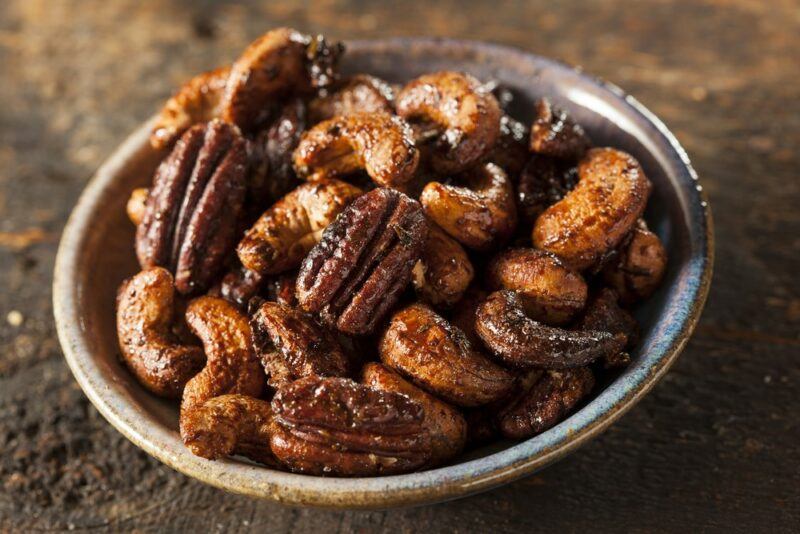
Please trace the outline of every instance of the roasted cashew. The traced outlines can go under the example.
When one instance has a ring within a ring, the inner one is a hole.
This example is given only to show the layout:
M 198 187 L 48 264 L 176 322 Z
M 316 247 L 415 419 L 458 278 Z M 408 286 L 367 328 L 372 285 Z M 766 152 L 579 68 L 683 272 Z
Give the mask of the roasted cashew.
M 393 113 L 393 89 L 389 84 L 378 78 L 361 73 L 346 80 L 331 93 L 314 99 L 309 103 L 309 117 L 312 124 L 333 118 L 337 116 L 361 112 L 383 112 L 389 114 Z
M 540 367 L 550 369 L 563 369 L 584 366 L 599 357 L 620 351 L 625 342 L 625 336 L 621 334 L 617 335 L 599 331 L 573 331 L 544 325 L 528 317 L 525 313 L 522 299 L 513 291 L 503 290 L 494 292 L 476 310 L 476 332 L 495 356 L 507 365 L 518 368 Z
M 548 208 L 537 218 L 532 235 L 534 246 L 555 253 L 571 267 L 580 271 L 590 268 L 619 244 L 630 231 L 645 209 L 651 185 L 638 162 L 627 153 L 611 148 L 597 148 L 588 151 L 578 168 L 579 181 L 575 188 L 561 200 Z
M 534 249 L 519 248 L 508 250 L 494 257 L 488 266 L 487 281 L 492 289 L 506 289 L 518 292 L 528 316 L 549 325 L 562 325 L 567 323 L 585 307 L 588 291 L 587 285 L 582 276 L 568 268 L 554 254 Z
M 322 122 L 305 132 L 293 155 L 296 173 L 310 181 L 350 174 L 363 169 L 376 184 L 405 191 L 414 177 L 419 159 L 419 153 L 414 144 L 410 127 L 401 118 L 378 112 L 365 112 L 339 116 Z
M 418 120 L 435 123 L 442 133 L 438 138 L 431 160 L 432 167 L 440 174 L 456 173 L 467 169 L 488 156 L 499 136 L 501 111 L 495 96 L 475 78 L 465 73 L 443 71 L 421 76 L 407 84 L 397 96 L 396 107 L 398 115 L 409 120 Z
M 179 399 L 186 383 L 203 367 L 205 360 L 201 347 L 182 344 L 172 330 L 175 313 L 175 292 L 172 275 L 166 269 L 155 267 L 143 271 L 122 283 L 117 294 L 117 327 L 120 349 L 125 363 L 140 383 L 156 395 Z
M 435 224 L 430 223 L 428 236 L 425 242 L 422 257 L 414 267 L 412 281 L 417 295 L 423 300 L 437 307 L 447 307 L 451 306 L 460 300 L 473 278 L 474 270 L 468 255 L 461 245 Z
M 496 165 L 490 163 L 474 168 L 460 177 L 465 186 L 448 185 L 438 182 L 429 182 L 423 190 L 420 199 L 426 214 L 447 233 L 461 243 L 470 248 L 481 251 L 497 247 L 510 237 L 514 230 L 517 222 L 516 209 L 512 184 L 503 170 Z
M 666 250 L 657 235 L 649 231 L 645 222 L 640 219 L 637 226 L 633 230 L 626 244 L 621 247 L 618 257 L 606 266 L 603 271 L 603 275 L 605 282 L 615 289 L 620 296 L 621 301 L 626 304 L 631 304 L 647 298 L 653 294 L 660 284 L 666 271 L 667 257 Z
M 245 267 L 262 275 L 280 273 L 297 267 L 303 258 L 320 239 L 323 231 L 347 205 L 363 193 L 359 188 L 342 181 L 331 179 L 301 185 L 277 202 L 263 214 L 246 234 L 237 247 L 238 256 Z

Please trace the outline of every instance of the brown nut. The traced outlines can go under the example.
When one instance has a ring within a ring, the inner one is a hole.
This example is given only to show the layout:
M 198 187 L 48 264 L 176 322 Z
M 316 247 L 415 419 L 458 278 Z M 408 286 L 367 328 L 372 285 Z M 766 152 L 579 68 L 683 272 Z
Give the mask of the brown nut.
M 631 314 L 618 305 L 618 295 L 613 289 L 603 288 L 590 299 L 584 314 L 574 327 L 578 330 L 604 331 L 613 334 L 621 334 L 625 336 L 624 348 L 631 348 L 636 344 L 638 336 L 638 324 Z M 608 369 L 627 366 L 630 362 L 630 355 L 621 351 L 615 354 L 607 354 L 603 360 L 604 367 Z
M 666 271 L 667 257 L 666 251 L 658 236 L 648 230 L 646 223 L 640 219 L 627 241 L 619 251 L 617 258 L 607 265 L 603 271 L 603 277 L 606 283 L 615 289 L 618 293 L 622 302 L 626 304 L 631 304 L 645 299 L 653 294 L 660 284 Z
M 435 171 L 442 174 L 457 173 L 468 169 L 488 156 L 493 148 L 499 135 L 501 111 L 496 99 L 489 89 L 473 77 L 464 73 L 443 71 L 421 76 L 407 84 L 397 96 L 396 107 L 398 115 L 409 120 L 418 120 L 435 123 L 441 132 L 432 155 L 431 163 Z
M 630 231 L 645 209 L 651 186 L 640 165 L 633 157 L 624 152 L 610 148 L 598 148 L 589 150 L 578 166 L 579 181 L 576 187 L 561 200 L 544 211 L 537 219 L 532 234 L 534 245 L 538 248 L 555 253 L 574 269 L 582 271 L 592 266 L 605 255 L 615 248 Z
M 347 334 L 358 335 L 370 333 L 397 301 L 411 279 L 413 266 L 420 257 L 428 231 L 428 225 L 418 202 L 395 190 L 380 188 L 361 196 L 345 209 L 325 231 L 321 240 L 304 259 L 297 280 L 297 297 L 301 308 L 310 313 L 320 313 L 325 323 Z
M 216 121 L 194 126 L 183 135 L 171 153 L 157 169 L 141 223 L 137 226 L 136 251 L 142 268 L 157 266 L 167 267 L 175 273 L 175 286 L 180 293 L 185 294 L 201 291 L 208 288 L 235 244 L 237 229 L 242 212 L 247 172 L 245 143 L 236 127 Z
M 242 264 L 249 269 L 263 275 L 280 273 L 297 267 L 305 256 L 320 240 L 325 229 L 343 209 L 363 192 L 358 188 L 340 180 L 326 180 L 318 182 L 302 184 L 268 209 L 245 235 L 238 246 L 237 252 Z
M 361 112 L 381 112 L 389 114 L 393 113 L 393 91 L 391 86 L 386 82 L 378 78 L 364 74 L 359 74 L 348 79 L 335 88 L 335 92 L 313 99 L 309 104 L 309 115 L 311 123 L 313 124 L 339 116 Z
M 297 273 L 287 273 L 279 276 L 271 280 L 267 286 L 267 295 L 268 299 L 282 305 L 293 307 L 297 307 L 296 290 L 296 283 Z
M 271 404 L 266 401 L 239 394 L 226 394 L 208 400 L 182 413 L 181 437 L 183 442 L 193 454 L 211 460 L 215 460 L 237 454 L 268 465 L 276 465 L 269 444 L 273 426 Z
M 367 385 L 380 390 L 397 392 L 405 395 L 422 406 L 424 415 L 423 425 L 431 435 L 431 447 L 432 453 L 429 466 L 439 465 L 455 457 L 463 450 L 466 440 L 467 427 L 464 418 L 458 410 L 446 403 L 416 387 L 382 364 L 372 362 L 365 365 L 362 374 L 362 382 Z
M 425 242 L 421 258 L 414 267 L 412 280 L 417 296 L 422 300 L 436 307 L 449 307 L 459 301 L 470 284 L 474 275 L 474 269 L 466 252 L 461 245 L 433 223 L 429 223 L 429 233 Z
M 184 389 L 181 404 L 182 414 L 212 398 L 225 394 L 240 394 L 253 397 L 259 397 L 265 387 L 265 377 L 264 372 L 253 350 L 253 338 L 251 329 L 246 316 L 230 303 L 220 298 L 204 296 L 192 300 L 186 309 L 186 320 L 192 332 L 202 341 L 207 359 L 205 367 L 187 383 Z
M 567 323 L 579 313 L 585 306 L 588 294 L 587 285 L 582 276 L 568 268 L 553 254 L 535 249 L 517 248 L 508 250 L 494 257 L 488 266 L 487 281 L 491 289 L 506 289 L 516 291 L 519 295 L 527 315 L 533 319 L 549 325 L 562 325 Z
M 546 371 L 540 377 L 528 390 L 524 391 L 497 413 L 497 427 L 504 436 L 511 439 L 527 439 L 548 429 L 560 422 L 577 404 L 582 399 L 590 393 L 595 381 L 591 371 L 587 366 L 574 369 L 556 371 L 552 370 Z
M 476 310 L 476 332 L 495 356 L 507 365 L 518 368 L 537 367 L 551 369 L 563 369 L 583 366 L 604 355 L 619 352 L 624 345 L 625 337 L 600 331 L 573 331 L 544 325 L 526 316 L 522 300 L 514 291 L 503 290 L 494 292 Z
M 533 155 L 527 163 L 521 173 L 517 188 L 517 199 L 518 211 L 522 220 L 530 225 L 534 224 L 539 215 L 552 205 L 559 201 L 570 191 L 574 188 L 578 181 L 577 168 L 573 165 L 557 159 L 540 155 Z
M 143 271 L 122 283 L 117 294 L 117 329 L 120 349 L 125 363 L 140 383 L 156 395 L 171 398 L 179 398 L 185 385 L 203 366 L 205 359 L 201 347 L 182 345 L 172 329 L 175 312 L 175 299 L 172 275 L 166 269 L 155 267 Z
M 219 107 L 230 73 L 230 67 L 225 66 L 196 76 L 183 85 L 176 94 L 167 101 L 160 113 L 151 135 L 150 141 L 152 147 L 158 149 L 165 148 L 172 145 L 185 131 L 195 124 L 207 122 L 219 116 Z
M 149 188 L 135 188 L 132 192 L 126 204 L 126 213 L 130 221 L 136 226 L 142 221 L 146 208 L 146 204 L 149 193 Z
M 259 294 L 265 284 L 265 279 L 262 275 L 240 266 L 230 271 L 222 278 L 219 289 L 219 296 L 236 305 L 242 310 L 246 310 L 249 302 L 252 298 Z
M 446 232 L 461 243 L 470 248 L 481 251 L 485 251 L 500 245 L 512 235 L 517 221 L 513 187 L 505 172 L 497 166 L 490 163 L 474 168 L 460 178 L 465 186 L 447 185 L 437 182 L 429 182 L 423 190 L 420 199 L 426 214 Z
M 469 287 L 458 304 L 451 311 L 449 318 L 450 323 L 462 331 L 473 345 L 477 347 L 482 346 L 482 342 L 475 332 L 475 325 L 476 311 L 479 305 L 485 300 L 490 293 L 474 285 Z
M 582 127 L 573 120 L 566 111 L 554 106 L 546 99 L 540 99 L 536 104 L 536 117 L 531 127 L 530 136 L 530 150 L 536 153 L 563 159 L 575 160 L 581 157 L 591 145 L 590 141 Z
M 291 307 L 271 302 L 263 302 L 251 317 L 250 321 L 254 337 L 254 347 L 267 373 L 269 386 L 278 388 L 298 378 L 306 376 L 347 376 L 350 372 L 350 361 L 332 334 L 315 323 L 312 318 Z
M 346 476 L 369 476 L 395 474 L 418 469 L 429 461 L 431 453 L 430 435 L 423 424 L 424 414 L 422 406 L 403 394 L 375 389 L 343 378 L 304 377 L 291 383 L 277 392 L 272 402 L 277 427 L 271 438 L 271 447 L 275 456 L 292 471 L 317 475 Z
M 381 361 L 423 389 L 453 404 L 468 407 L 489 403 L 502 397 L 510 391 L 514 383 L 514 378 L 510 373 L 491 361 L 475 349 L 463 333 L 425 305 L 417 303 L 405 308 L 394 315 L 380 342 L 379 348 Z
M 500 133 L 494 148 L 487 159 L 496 164 L 504 170 L 512 182 L 516 183 L 530 156 L 528 149 L 528 130 L 523 124 L 507 115 L 502 115 L 500 123 Z
M 310 181 L 350 174 L 363 169 L 376 184 L 404 191 L 408 188 L 415 175 L 419 159 L 419 153 L 414 144 L 410 127 L 398 117 L 382 113 L 356 113 L 336 117 L 319 123 L 304 134 L 293 155 L 296 173 Z

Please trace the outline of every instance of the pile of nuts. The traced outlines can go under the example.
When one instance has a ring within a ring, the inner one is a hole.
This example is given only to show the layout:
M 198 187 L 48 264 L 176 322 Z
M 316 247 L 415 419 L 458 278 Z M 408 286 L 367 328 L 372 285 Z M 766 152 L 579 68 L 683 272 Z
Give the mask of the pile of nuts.
M 190 79 L 164 106 L 150 141 L 165 154 L 149 189 L 134 190 L 126 208 L 136 228 L 136 252 L 142 271 L 121 284 L 116 304 L 121 357 L 140 383 L 156 395 L 180 400 L 180 436 L 192 453 L 212 460 L 236 454 L 276 468 L 317 475 L 385 476 L 449 463 L 465 449 L 499 438 L 527 439 L 561 422 L 592 390 L 597 375 L 628 364 L 638 325 L 626 308 L 650 296 L 662 280 L 666 264 L 665 248 L 641 219 L 652 187 L 636 159 L 615 148 L 593 148 L 584 130 L 568 114 L 545 99 L 537 101 L 530 129 L 506 114 L 497 88 L 462 72 L 431 72 L 398 87 L 366 74 L 341 79 L 336 69 L 343 45 L 277 28 L 253 42 L 233 64 Z

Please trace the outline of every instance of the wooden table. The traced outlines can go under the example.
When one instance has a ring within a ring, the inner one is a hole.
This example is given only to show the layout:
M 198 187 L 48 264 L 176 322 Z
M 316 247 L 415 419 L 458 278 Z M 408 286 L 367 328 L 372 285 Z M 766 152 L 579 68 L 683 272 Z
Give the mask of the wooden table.
M 800 55 L 800 9 L 796 1 L 721 0 L 687 1 L 503 2 L 419 1 L 391 6 L 363 1 L 288 2 L 284 1 L 233 3 L 192 2 L 3 0 L 0 4 L 0 399 L 0 529 L 220 530 L 331 531 L 369 530 L 406 531 L 716 531 L 782 532 L 800 529 L 800 236 L 799 183 L 800 115 L 797 60 Z M 64 363 L 55 335 L 50 300 L 53 261 L 60 230 L 85 183 L 105 157 L 189 75 L 230 60 L 256 35 L 279 24 L 344 38 L 424 34 L 491 40 L 514 45 L 573 63 L 619 84 L 666 121 L 689 152 L 711 198 L 717 230 L 717 263 L 712 291 L 701 324 L 674 369 L 647 398 L 606 433 L 575 454 L 535 476 L 482 495 L 439 506 L 371 513 L 294 509 L 224 493 L 176 473 L 140 452 L 103 420 L 80 391 Z

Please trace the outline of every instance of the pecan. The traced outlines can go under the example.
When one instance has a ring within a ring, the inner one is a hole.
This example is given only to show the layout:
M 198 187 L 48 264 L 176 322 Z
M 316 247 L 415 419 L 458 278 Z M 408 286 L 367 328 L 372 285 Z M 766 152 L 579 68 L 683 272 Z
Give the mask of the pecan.
M 325 231 L 320 242 L 313 248 L 303 261 L 297 281 L 297 295 L 300 306 L 308 312 L 321 314 L 325 322 L 348 334 L 368 334 L 397 301 L 401 293 L 409 283 L 415 262 L 420 258 L 429 229 L 419 203 L 394 190 L 380 188 L 361 196 L 345 209 Z
M 185 294 L 201 291 L 209 286 L 235 244 L 246 186 L 247 166 L 245 143 L 236 127 L 217 121 L 195 126 L 183 135 L 171 153 L 157 169 L 141 223 L 137 226 L 136 247 L 138 259 L 143 268 L 165 266 L 175 273 L 175 285 L 180 293 Z
M 530 135 L 530 150 L 536 153 L 573 160 L 580 158 L 592 144 L 580 125 L 576 123 L 566 111 L 554 106 L 546 99 L 540 99 L 536 104 L 536 117 L 532 125 Z
M 603 275 L 605 282 L 616 290 L 624 304 L 631 304 L 647 298 L 658 288 L 665 274 L 667 262 L 667 253 L 658 236 L 650 231 L 643 219 L 640 219 L 624 243 L 618 250 L 616 258 L 607 264 L 603 270 Z
M 295 381 L 278 391 L 271 403 L 277 427 L 271 438 L 271 448 L 276 457 L 292 471 L 320 475 L 347 476 L 371 476 L 407 472 L 423 466 L 431 456 L 430 436 L 423 424 L 424 414 L 422 406 L 403 394 L 375 389 L 344 378 L 305 377 Z
M 238 265 L 238 267 L 230 271 L 222 278 L 219 289 L 219 296 L 235 304 L 241 309 L 245 310 L 249 301 L 261 291 L 265 282 L 264 276 Z
M 270 385 L 276 388 L 303 376 L 345 376 L 349 374 L 349 360 L 332 334 L 315 323 L 312 318 L 298 310 L 287 306 L 271 302 L 263 302 L 252 316 L 250 321 L 254 337 L 254 346 L 267 372 Z

